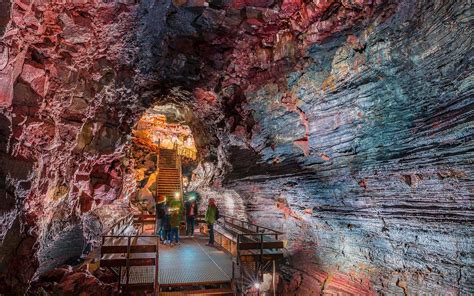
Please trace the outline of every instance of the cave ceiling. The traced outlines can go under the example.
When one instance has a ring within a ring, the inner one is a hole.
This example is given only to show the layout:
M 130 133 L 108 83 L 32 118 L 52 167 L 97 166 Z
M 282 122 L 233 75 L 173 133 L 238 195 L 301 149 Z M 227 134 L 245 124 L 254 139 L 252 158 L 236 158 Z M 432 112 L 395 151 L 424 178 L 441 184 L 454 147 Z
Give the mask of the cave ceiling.
M 366 294 L 423 294 L 433 290 L 446 295 L 467 295 L 472 292 L 472 227 L 473 157 L 472 10 L 470 1 L 317 0 L 313 1 L 285 0 L 180 0 L 60 1 L 0 1 L 0 291 L 15 291 L 21 296 L 38 273 L 63 265 L 60 259 L 79 252 L 81 244 L 96 244 L 101 230 L 129 212 L 129 199 L 136 189 L 130 155 L 132 132 L 143 115 L 150 112 L 165 115 L 171 124 L 189 125 L 198 155 L 190 186 L 203 197 L 216 197 L 225 211 L 268 226 L 278 226 L 288 243 L 279 286 L 282 295 L 317 295 L 325 293 Z M 109 289 L 94 278 L 82 273 L 87 283 Z M 152 158 L 138 150 L 144 164 Z

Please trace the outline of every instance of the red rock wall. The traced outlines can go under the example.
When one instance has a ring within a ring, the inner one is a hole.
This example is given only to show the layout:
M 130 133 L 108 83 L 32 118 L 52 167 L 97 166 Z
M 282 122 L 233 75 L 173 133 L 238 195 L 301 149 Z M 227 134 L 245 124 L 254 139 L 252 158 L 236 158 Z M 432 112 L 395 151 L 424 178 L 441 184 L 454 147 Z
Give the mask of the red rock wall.
M 15 287 L 22 292 L 38 267 L 50 266 L 46 259 L 52 246 L 65 254 L 74 251 L 61 243 L 62 234 L 76 231 L 78 224 L 86 241 L 94 241 L 100 232 L 115 217 L 127 212 L 129 187 L 123 189 L 124 179 L 128 179 L 126 147 L 127 135 L 142 112 L 153 104 L 172 104 L 183 113 L 193 132 L 202 159 L 214 163 L 212 176 L 200 191 L 232 197 L 239 193 L 236 211 L 241 214 L 243 204 L 247 216 L 255 222 L 281 226 L 288 238 L 288 258 L 282 270 L 281 292 L 286 295 L 313 295 L 320 292 L 360 294 L 440 291 L 444 294 L 465 293 L 472 287 L 472 268 L 468 256 L 470 249 L 472 169 L 470 163 L 472 143 L 469 72 L 470 27 L 467 1 L 218 1 L 88 1 L 44 3 L 24 1 L 12 3 L 11 18 L 0 15 L 0 30 L 8 23 L 0 45 L 0 192 L 2 200 L 0 222 L 2 287 Z
M 132 15 L 137 5 L 85 1 L 57 3 L 18 1 L 12 4 L 11 17 L 1 41 L 2 56 L 0 60 L 0 101 L 2 116 L 1 185 L 2 204 L 7 201 L 1 211 L 2 281 L 4 287 L 13 286 L 21 294 L 39 265 L 40 271 L 80 255 L 83 246 L 81 241 L 95 240 L 102 229 L 116 217 L 128 210 L 128 204 L 122 194 L 122 179 L 125 174 L 125 166 L 121 164 L 125 137 L 134 123 L 130 116 L 140 109 L 132 111 L 133 105 L 124 103 L 132 96 L 124 92 L 124 84 L 130 80 L 129 61 L 125 52 L 127 35 L 134 22 Z M 71 245 L 71 234 L 77 242 Z

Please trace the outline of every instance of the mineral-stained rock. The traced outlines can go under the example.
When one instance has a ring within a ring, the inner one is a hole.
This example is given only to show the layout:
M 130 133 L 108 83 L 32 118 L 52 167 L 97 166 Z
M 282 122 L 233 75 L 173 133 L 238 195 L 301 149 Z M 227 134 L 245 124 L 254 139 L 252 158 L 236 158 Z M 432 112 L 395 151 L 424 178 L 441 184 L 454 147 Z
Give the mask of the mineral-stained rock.
M 101 231 L 130 210 L 129 202 L 136 196 L 135 172 L 152 166 L 144 151 L 130 151 L 129 134 L 142 113 L 154 104 L 170 106 L 166 114 L 192 127 L 200 157 L 191 187 L 205 197 L 215 197 L 226 212 L 284 231 L 288 246 L 280 269 L 279 294 L 284 295 L 345 294 L 425 294 L 434 291 L 440 294 L 468 294 L 473 290 L 472 237 L 472 61 L 472 19 L 469 1 L 300 1 L 296 0 L 144 1 L 62 1 L 51 3 L 20 1 L 0 3 L 0 262 L 0 293 L 23 294 L 34 273 L 57 267 L 78 253 L 86 241 L 96 245 Z M 112 293 L 111 288 L 85 272 L 66 274 L 57 286 L 50 282 L 43 289 L 57 293 Z M 62 234 L 77 244 L 73 245 L 57 237 Z
M 54 269 L 41 275 L 38 281 L 34 282 L 32 286 L 29 290 L 28 295 L 82 295 L 101 296 L 112 295 L 118 293 L 116 284 L 112 283 L 106 284 L 102 282 L 95 276 L 87 271 L 72 271 L 71 265 Z M 97 274 L 100 278 L 105 279 L 104 271 Z

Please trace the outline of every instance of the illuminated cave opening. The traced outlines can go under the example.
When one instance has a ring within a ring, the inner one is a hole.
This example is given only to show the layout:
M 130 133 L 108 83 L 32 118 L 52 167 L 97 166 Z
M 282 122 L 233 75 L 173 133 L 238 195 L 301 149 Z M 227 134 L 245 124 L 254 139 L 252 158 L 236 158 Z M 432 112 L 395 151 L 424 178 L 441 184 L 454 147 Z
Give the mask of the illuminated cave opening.
M 141 116 L 131 134 L 131 143 L 127 155 L 129 156 L 128 165 L 134 176 L 134 182 L 125 185 L 131 193 L 130 199 L 132 206 L 136 212 L 153 214 L 155 211 L 155 203 L 164 198 L 172 201 L 175 193 L 185 198 L 184 194 L 188 194 L 187 188 L 192 177 L 192 170 L 197 166 L 197 150 L 194 138 L 190 127 L 182 122 L 179 117 L 180 113 L 178 109 L 172 105 L 156 106 L 149 109 Z M 160 151 L 175 151 L 177 158 L 175 158 L 176 166 L 179 166 L 181 178 L 179 186 L 173 188 L 174 193 L 159 187 L 157 180 L 160 178 L 160 174 L 167 174 L 167 171 L 159 171 L 160 157 Z

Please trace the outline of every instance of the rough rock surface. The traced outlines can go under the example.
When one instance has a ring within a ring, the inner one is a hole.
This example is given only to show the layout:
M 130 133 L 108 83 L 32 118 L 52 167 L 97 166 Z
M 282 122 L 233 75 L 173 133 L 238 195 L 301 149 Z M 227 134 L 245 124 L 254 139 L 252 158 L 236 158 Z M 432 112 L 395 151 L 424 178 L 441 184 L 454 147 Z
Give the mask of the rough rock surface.
M 124 4 L 91 2 L 56 3 L 19 1 L 12 4 L 11 19 L 7 19 L 8 26 L 1 41 L 0 71 L 1 141 L 0 157 L 1 231 L 1 290 L 22 294 L 34 274 L 55 266 L 81 253 L 84 241 L 95 241 L 103 228 L 117 217 L 128 211 L 127 197 L 122 194 L 122 179 L 126 177 L 122 167 L 112 168 L 115 160 L 121 157 L 125 137 L 133 123 L 130 117 L 132 104 L 126 104 L 131 95 L 124 85 L 129 79 L 125 47 L 132 8 Z M 2 11 L 0 25 L 5 21 Z
M 113 295 L 116 293 L 118 284 L 113 282 L 115 277 L 110 271 L 99 269 L 97 269 L 93 274 L 86 270 L 75 270 L 70 266 L 63 266 L 49 270 L 42 274 L 37 281 L 33 282 L 26 295 L 59 295 L 79 295 L 102 296 Z
M 288 233 L 290 262 L 289 276 L 298 270 L 299 291 L 296 295 L 313 295 L 321 289 L 329 293 L 344 290 L 346 280 L 334 280 L 342 273 L 363 281 L 360 287 L 364 290 L 393 294 L 468 294 L 473 292 L 472 229 L 473 149 L 472 110 L 472 62 L 469 57 L 472 50 L 472 31 L 468 24 L 470 18 L 468 3 L 425 2 L 401 2 L 393 16 L 384 22 L 310 48 L 307 55 L 312 61 L 308 67 L 288 73 L 285 85 L 268 84 L 247 95 L 247 107 L 255 122 L 255 132 L 242 141 L 258 154 L 246 152 L 240 148 L 233 148 L 229 162 L 234 163 L 229 185 L 243 195 L 251 220 L 270 225 L 282 225 L 282 230 Z M 304 264 L 311 257 L 314 264 Z
M 271 1 L 258 0 L 208 1 L 189 0 L 141 1 L 73 1 L 47 3 L 24 0 L 0 5 L 0 83 L 0 290 L 22 294 L 35 273 L 61 263 L 48 260 L 54 252 L 61 259 L 78 252 L 64 240 L 70 232 L 80 241 L 95 241 L 103 228 L 128 210 L 130 197 L 134 189 L 126 138 L 144 110 L 154 104 L 171 105 L 187 116 L 184 120 L 193 130 L 201 161 L 193 188 L 205 195 L 222 196 L 226 211 L 247 216 L 250 220 L 272 226 L 277 225 L 287 233 L 288 251 L 279 286 L 283 295 L 312 295 L 320 293 L 385 294 L 420 293 L 467 294 L 473 291 L 472 184 L 473 133 L 472 126 L 472 14 L 469 1 L 388 1 L 361 1 L 329 0 L 306 2 L 295 0 Z M 11 14 L 4 13 L 3 7 L 11 6 Z

